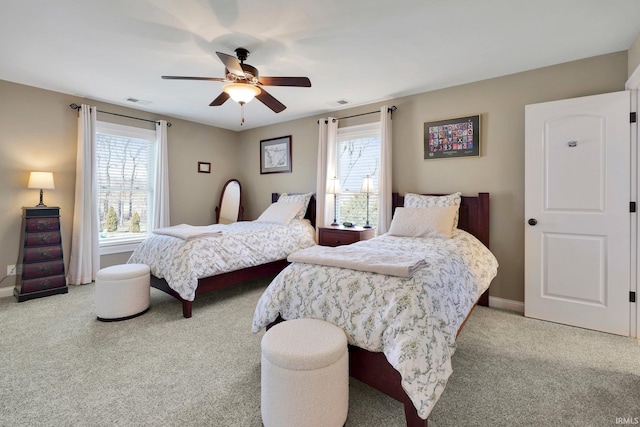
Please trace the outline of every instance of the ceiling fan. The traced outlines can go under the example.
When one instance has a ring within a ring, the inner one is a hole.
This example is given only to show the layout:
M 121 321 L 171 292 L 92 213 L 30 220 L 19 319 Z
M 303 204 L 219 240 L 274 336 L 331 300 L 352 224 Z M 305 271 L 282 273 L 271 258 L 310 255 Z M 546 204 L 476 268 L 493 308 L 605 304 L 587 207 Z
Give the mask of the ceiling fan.
M 244 48 L 234 49 L 238 58 L 219 52 L 215 52 L 225 66 L 225 78 L 209 77 L 167 76 L 160 76 L 165 79 L 219 81 L 228 83 L 222 88 L 223 92 L 208 105 L 213 106 L 220 106 L 230 97 L 242 106 L 246 103 L 256 98 L 276 113 L 283 111 L 287 107 L 266 91 L 263 86 L 311 87 L 311 83 L 308 77 L 268 77 L 260 76 L 257 68 L 244 63 L 250 52 Z M 241 121 L 244 122 L 244 116 Z

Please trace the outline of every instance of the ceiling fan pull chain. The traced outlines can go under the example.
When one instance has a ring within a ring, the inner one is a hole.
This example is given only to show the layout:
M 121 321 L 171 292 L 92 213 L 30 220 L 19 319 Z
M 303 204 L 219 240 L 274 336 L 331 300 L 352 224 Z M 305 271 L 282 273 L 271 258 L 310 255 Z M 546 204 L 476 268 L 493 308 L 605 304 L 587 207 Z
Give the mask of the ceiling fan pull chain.
M 244 104 L 246 103 L 240 103 L 241 107 L 241 126 L 243 125 L 245 120 L 244 115 Z

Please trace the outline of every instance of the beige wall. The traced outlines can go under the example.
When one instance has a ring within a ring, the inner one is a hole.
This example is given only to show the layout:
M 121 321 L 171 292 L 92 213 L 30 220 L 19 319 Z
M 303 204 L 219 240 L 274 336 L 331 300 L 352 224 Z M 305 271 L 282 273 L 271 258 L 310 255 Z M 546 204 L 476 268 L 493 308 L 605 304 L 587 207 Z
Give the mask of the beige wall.
M 271 192 L 308 192 L 315 191 L 318 135 L 315 119 L 308 118 L 245 131 L 239 133 L 238 158 L 243 160 L 239 172 L 239 178 L 242 184 L 245 213 L 245 219 L 255 219 L 271 202 Z M 288 135 L 292 135 L 292 173 L 260 174 L 260 140 L 268 139 Z
M 399 108 L 393 115 L 393 190 L 399 192 L 443 193 L 461 191 L 468 196 L 485 190 L 491 193 L 491 248 L 500 262 L 499 275 L 492 284 L 491 295 L 523 302 L 524 293 L 524 106 L 528 104 L 622 90 L 627 77 L 627 52 L 607 55 L 407 97 L 391 100 L 383 104 L 395 105 Z M 317 116 L 240 133 L 239 156 L 247 162 L 242 171 L 243 187 L 250 196 L 251 205 L 247 207 L 247 216 L 254 219 L 269 203 L 268 195 L 271 191 L 284 192 L 312 191 L 315 186 L 316 164 Z M 481 113 L 482 154 L 476 158 L 423 160 L 423 122 L 428 121 Z M 290 134 L 293 140 L 293 172 L 289 174 L 259 175 L 259 140 Z M 332 113 L 338 117 L 376 110 L 382 103 Z
M 77 113 L 68 107 L 71 103 L 95 105 L 101 110 L 154 120 L 165 119 L 174 125 L 168 129 L 171 206 L 170 213 L 172 223 L 210 224 L 214 221 L 214 211 L 224 182 L 237 175 L 236 150 L 237 133 L 187 121 L 159 116 L 135 110 L 17 84 L 0 80 L 0 181 L 0 277 L 4 277 L 7 265 L 17 263 L 19 246 L 22 206 L 34 206 L 38 203 L 39 191 L 26 189 L 30 170 L 45 170 L 54 172 L 55 190 L 45 190 L 44 200 L 47 205 L 61 207 L 64 256 L 67 267 L 70 249 L 75 181 L 77 126 Z M 153 124 L 99 113 L 97 119 L 153 129 Z M 129 254 L 102 256 L 102 267 L 126 261 Z M 197 161 L 212 162 L 212 174 L 197 174 Z M 8 277 L 1 283 L 0 287 L 13 286 L 15 277 Z
M 523 213 L 524 209 L 524 106 L 528 104 L 622 90 L 628 75 L 627 52 L 615 53 L 470 84 L 387 101 L 386 105 L 395 105 L 399 108 L 393 115 L 393 190 L 400 192 L 462 192 L 469 195 L 482 191 L 491 192 L 491 248 L 500 262 L 499 274 L 492 286 L 490 295 L 522 302 L 524 293 Z M 228 178 L 237 177 L 241 180 L 247 219 L 254 219 L 269 205 L 271 192 L 306 192 L 315 190 L 317 147 L 317 116 L 236 133 L 180 120 L 168 118 L 174 125 L 169 131 L 171 207 L 172 223 L 206 224 L 213 221 L 213 211 L 223 184 Z M 38 191 L 25 189 L 29 171 L 36 168 L 53 170 L 57 189 L 45 193 L 45 203 L 62 207 L 65 259 L 69 251 L 75 168 L 76 114 L 67 105 L 82 100 L 71 96 L 0 81 L 0 178 L 1 182 L 0 213 L 0 273 L 17 259 L 21 207 L 37 204 Z M 481 114 L 482 154 L 477 158 L 423 160 L 423 122 L 472 114 Z M 293 173 L 259 174 L 259 140 L 292 134 Z M 102 109 L 152 119 L 162 118 L 151 114 L 97 102 L 88 102 Z M 324 115 L 343 116 L 376 110 L 383 104 L 379 103 Z M 198 174 L 195 169 L 198 161 L 212 162 L 212 174 Z M 126 261 L 127 253 L 102 258 L 103 266 Z M 11 277 L 0 286 L 14 286 Z M 112 116 L 100 115 L 101 120 Z
M 640 67 L 640 33 L 629 48 L 628 53 L 628 76 L 630 77 L 636 69 L 636 68 Z

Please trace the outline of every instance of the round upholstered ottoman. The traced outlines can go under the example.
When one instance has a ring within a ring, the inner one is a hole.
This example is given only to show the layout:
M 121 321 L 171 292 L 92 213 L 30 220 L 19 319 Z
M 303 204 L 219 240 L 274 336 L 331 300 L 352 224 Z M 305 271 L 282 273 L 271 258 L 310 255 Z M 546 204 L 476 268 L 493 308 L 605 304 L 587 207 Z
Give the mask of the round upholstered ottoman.
M 261 343 L 262 354 L 261 361 L 261 411 L 264 427 L 334 427 L 343 426 L 347 418 L 348 406 L 348 363 L 347 340 L 343 331 L 335 325 L 316 319 L 297 319 L 279 323 L 268 330 L 263 337 Z
M 130 319 L 144 313 L 148 310 L 150 302 L 150 267 L 143 264 L 122 264 L 101 269 L 97 274 L 95 284 L 95 309 L 98 320 L 105 321 L 114 321 Z

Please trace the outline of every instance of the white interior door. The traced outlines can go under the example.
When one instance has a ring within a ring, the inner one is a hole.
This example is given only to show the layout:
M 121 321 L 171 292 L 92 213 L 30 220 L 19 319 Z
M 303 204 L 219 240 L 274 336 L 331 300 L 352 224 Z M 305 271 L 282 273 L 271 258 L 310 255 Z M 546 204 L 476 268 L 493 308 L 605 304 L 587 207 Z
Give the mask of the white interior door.
M 625 91 L 526 106 L 525 147 L 525 316 L 628 336 L 630 331 L 630 271 L 631 225 L 630 108 L 630 91 Z

